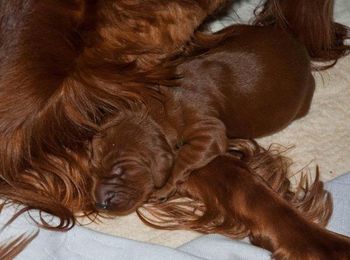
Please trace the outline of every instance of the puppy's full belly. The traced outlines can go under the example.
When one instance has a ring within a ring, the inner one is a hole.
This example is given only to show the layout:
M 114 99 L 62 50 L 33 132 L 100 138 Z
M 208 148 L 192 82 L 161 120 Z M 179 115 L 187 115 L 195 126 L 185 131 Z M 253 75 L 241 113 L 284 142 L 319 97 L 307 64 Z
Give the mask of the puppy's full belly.
M 288 34 L 269 27 L 236 26 L 240 31 L 238 35 L 233 35 L 225 40 L 213 51 L 182 65 L 182 69 L 184 73 L 184 86 L 191 90 L 186 93 L 191 101 L 195 92 L 197 102 L 201 103 L 200 107 L 205 108 L 210 112 L 215 111 L 217 116 L 225 123 L 229 137 L 254 138 L 269 135 L 282 129 L 296 119 L 305 115 L 308 111 L 314 90 L 314 80 L 311 74 L 310 61 L 307 52 L 300 43 Z M 235 27 L 230 28 L 233 32 Z

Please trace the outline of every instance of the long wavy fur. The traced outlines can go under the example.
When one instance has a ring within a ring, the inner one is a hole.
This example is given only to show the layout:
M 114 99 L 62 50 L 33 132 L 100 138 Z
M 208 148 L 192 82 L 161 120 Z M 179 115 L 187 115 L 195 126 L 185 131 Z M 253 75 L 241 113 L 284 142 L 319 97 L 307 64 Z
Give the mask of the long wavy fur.
M 239 215 L 239 208 L 243 207 L 231 193 L 237 183 L 228 177 L 236 172 L 216 172 L 210 175 L 204 171 L 199 170 L 191 176 L 189 180 L 180 187 L 177 196 L 166 202 L 159 204 L 147 204 L 137 212 L 143 222 L 155 228 L 172 230 L 179 229 L 194 230 L 203 233 L 219 233 L 232 238 L 242 238 L 250 235 L 251 231 L 246 222 Z M 296 187 L 292 187 L 289 179 L 290 175 L 289 168 L 291 161 L 282 155 L 280 150 L 273 146 L 267 150 L 258 145 L 255 141 L 235 139 L 230 142 L 231 153 L 239 158 L 240 162 L 249 169 L 250 173 L 258 177 L 261 183 L 267 186 L 303 215 L 305 219 L 323 226 L 327 224 L 332 211 L 332 203 L 330 194 L 323 189 L 323 183 L 319 181 L 318 171 L 312 185 L 309 185 L 309 181 L 305 174 Z

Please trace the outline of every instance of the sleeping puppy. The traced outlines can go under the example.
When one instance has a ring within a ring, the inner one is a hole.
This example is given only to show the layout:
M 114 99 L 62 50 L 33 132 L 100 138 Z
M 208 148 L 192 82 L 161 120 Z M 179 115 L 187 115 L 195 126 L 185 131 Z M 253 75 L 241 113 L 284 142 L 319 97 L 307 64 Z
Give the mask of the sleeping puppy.
M 95 188 L 96 206 L 115 214 L 126 214 L 134 210 L 148 200 L 164 200 L 176 190 L 176 186 L 186 180 L 191 172 L 206 165 L 216 157 L 227 152 L 228 138 L 255 138 L 271 134 L 284 128 L 294 120 L 305 115 L 308 111 L 314 90 L 314 80 L 311 74 L 309 55 L 304 47 L 288 33 L 269 27 L 240 26 L 227 27 L 217 35 L 221 38 L 217 46 L 191 57 L 177 68 L 182 76 L 180 87 L 169 88 L 160 86 L 143 93 L 145 107 L 126 109 L 108 120 L 102 127 L 101 133 L 92 141 L 92 164 L 97 177 Z

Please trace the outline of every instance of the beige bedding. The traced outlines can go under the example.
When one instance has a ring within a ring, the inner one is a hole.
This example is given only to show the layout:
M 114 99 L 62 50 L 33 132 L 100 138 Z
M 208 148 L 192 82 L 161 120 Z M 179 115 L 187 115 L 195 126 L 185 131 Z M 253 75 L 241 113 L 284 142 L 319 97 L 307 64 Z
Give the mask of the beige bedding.
M 350 171 L 350 56 L 339 61 L 335 67 L 327 71 L 315 73 L 316 81 L 316 90 L 310 112 L 306 117 L 297 121 L 281 132 L 272 136 L 258 140 L 265 148 L 272 143 L 277 143 L 286 146 L 295 146 L 288 151 L 288 155 L 294 162 L 291 170 L 296 173 L 306 166 L 310 169 L 310 174 L 314 174 L 315 170 L 315 164 L 319 165 L 322 179 L 326 181 Z M 176 247 L 200 235 L 198 233 L 186 231 L 168 231 L 156 230 L 146 226 L 141 222 L 135 214 L 110 220 L 104 220 L 103 223 L 91 223 L 87 227 L 101 232 L 141 241 L 145 241 L 168 246 Z M 350 23 L 350 2 L 345 1 L 338 1 L 342 3 L 342 8 L 337 8 L 342 15 L 340 21 Z M 243 12 L 249 12 L 249 3 L 242 8 Z

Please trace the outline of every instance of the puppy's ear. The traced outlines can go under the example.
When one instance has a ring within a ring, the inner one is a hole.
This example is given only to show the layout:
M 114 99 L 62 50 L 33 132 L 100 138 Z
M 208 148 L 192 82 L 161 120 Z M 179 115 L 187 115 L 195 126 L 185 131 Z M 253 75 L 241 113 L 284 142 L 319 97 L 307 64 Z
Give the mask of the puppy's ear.
M 95 167 L 96 161 L 97 163 L 102 153 L 102 139 L 100 135 L 95 135 L 91 141 L 90 146 L 90 161 Z
M 153 181 L 155 188 L 159 188 L 163 187 L 169 178 L 172 171 L 172 168 L 174 160 L 173 155 L 169 152 L 163 152 L 158 155 L 155 158 L 154 166 L 152 168 L 151 172 Z

